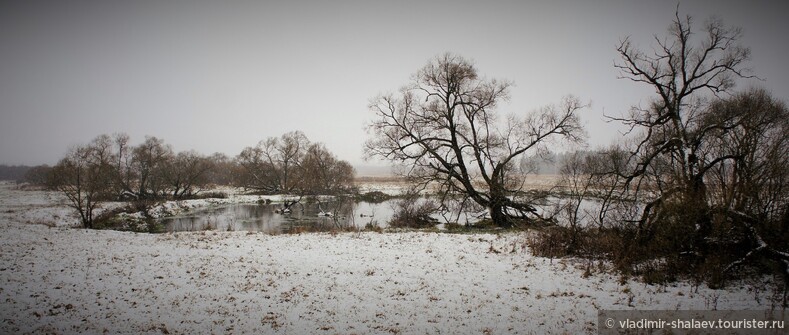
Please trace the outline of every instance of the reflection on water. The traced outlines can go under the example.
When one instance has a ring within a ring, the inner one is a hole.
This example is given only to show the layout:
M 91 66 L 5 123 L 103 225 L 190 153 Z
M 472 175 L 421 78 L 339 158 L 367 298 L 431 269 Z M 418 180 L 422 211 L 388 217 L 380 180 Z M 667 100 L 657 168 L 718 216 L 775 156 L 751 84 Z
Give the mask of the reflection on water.
M 262 232 L 274 234 L 307 231 L 327 231 L 340 228 L 364 228 L 367 224 L 386 228 L 393 215 L 398 200 L 389 200 L 381 203 L 353 202 L 340 203 L 324 202 L 320 205 L 316 203 L 300 203 L 293 206 L 290 214 L 280 214 L 276 211 L 283 208 L 281 204 L 235 204 L 198 210 L 182 215 L 161 219 L 159 222 L 166 232 L 212 230 Z M 560 198 L 549 198 L 543 203 L 537 204 L 538 214 L 547 217 L 556 216 L 560 224 L 566 223 L 566 218 L 560 208 L 566 203 Z M 593 224 L 600 205 L 599 200 L 585 199 L 581 204 L 578 214 L 581 227 Z M 460 213 L 454 209 L 453 214 L 445 216 L 437 214 L 432 215 L 439 223 L 456 222 L 463 224 L 477 222 L 480 218 L 479 214 Z M 323 211 L 332 212 L 333 216 L 320 216 Z
M 167 232 L 213 230 L 264 232 L 273 234 L 303 231 L 327 231 L 338 228 L 353 227 L 363 228 L 367 223 L 384 227 L 391 218 L 394 206 L 394 201 L 386 201 L 381 203 L 370 203 L 364 202 L 340 204 L 335 203 L 311 204 L 297 204 L 292 207 L 292 212 L 288 214 L 280 214 L 275 211 L 282 208 L 280 204 L 236 204 L 199 210 L 187 214 L 162 219 L 160 222 Z M 320 216 L 322 212 L 331 212 L 333 216 Z

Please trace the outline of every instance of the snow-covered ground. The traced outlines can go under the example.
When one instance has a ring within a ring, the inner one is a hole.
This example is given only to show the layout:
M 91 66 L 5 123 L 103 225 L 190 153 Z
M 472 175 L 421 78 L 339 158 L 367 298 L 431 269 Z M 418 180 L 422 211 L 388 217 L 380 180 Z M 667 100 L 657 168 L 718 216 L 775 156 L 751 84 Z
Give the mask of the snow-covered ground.
M 77 220 L 65 207 L 62 196 L 52 192 L 15 190 L 9 183 L 0 186 L 0 333 L 189 333 L 362 334 L 511 333 L 595 333 L 598 309 L 770 309 L 773 293 L 766 284 L 740 284 L 723 291 L 683 284 L 653 287 L 630 279 L 621 284 L 618 276 L 599 272 L 594 265 L 590 276 L 584 276 L 586 262 L 574 260 L 553 260 L 532 256 L 524 246 L 525 234 L 469 235 L 413 232 L 405 233 L 359 233 L 283 235 L 237 232 L 205 232 L 165 234 L 147 234 L 67 228 L 62 222 Z

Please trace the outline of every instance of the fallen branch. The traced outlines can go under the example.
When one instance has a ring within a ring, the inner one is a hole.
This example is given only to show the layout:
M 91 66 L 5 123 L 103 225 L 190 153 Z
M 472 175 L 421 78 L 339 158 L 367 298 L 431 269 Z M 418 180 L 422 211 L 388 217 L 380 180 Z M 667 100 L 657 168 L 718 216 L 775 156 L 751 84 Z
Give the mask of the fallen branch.
M 731 263 L 724 269 L 724 273 L 728 272 L 734 268 L 744 263 L 749 259 L 759 254 L 764 253 L 771 257 L 773 259 L 778 261 L 784 265 L 784 272 L 785 280 L 789 283 L 789 253 L 777 250 L 768 245 L 757 231 L 754 225 L 757 221 L 756 219 L 751 216 L 741 212 L 735 211 L 727 211 L 727 213 L 747 228 L 751 238 L 755 241 L 757 246 L 740 259 Z

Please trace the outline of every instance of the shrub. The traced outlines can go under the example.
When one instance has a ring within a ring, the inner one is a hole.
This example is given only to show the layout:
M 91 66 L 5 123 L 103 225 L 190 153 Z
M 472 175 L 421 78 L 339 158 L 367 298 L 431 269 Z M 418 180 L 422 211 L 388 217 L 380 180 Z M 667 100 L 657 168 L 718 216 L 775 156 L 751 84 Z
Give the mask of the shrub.
M 228 197 L 227 193 L 219 191 L 210 191 L 212 192 L 207 192 L 194 195 L 193 198 L 196 199 L 211 199 L 209 198 L 225 199 Z
M 393 198 L 393 196 L 387 194 L 380 191 L 372 191 L 361 194 L 357 195 L 356 200 L 361 201 L 372 203 L 380 203 L 389 200 Z
M 389 224 L 391 227 L 402 228 L 425 228 L 434 226 L 439 222 L 431 216 L 438 211 L 438 205 L 431 199 L 421 198 L 417 192 L 409 192 L 401 199 L 397 201 L 395 211 Z

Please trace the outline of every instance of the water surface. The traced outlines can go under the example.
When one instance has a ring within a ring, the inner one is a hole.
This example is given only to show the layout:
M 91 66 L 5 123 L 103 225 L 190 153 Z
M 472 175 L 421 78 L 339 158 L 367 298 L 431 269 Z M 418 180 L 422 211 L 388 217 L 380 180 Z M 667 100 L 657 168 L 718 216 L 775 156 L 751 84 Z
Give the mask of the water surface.
M 395 204 L 394 199 L 380 203 L 373 203 L 363 202 L 338 204 L 329 202 L 306 204 L 297 204 L 291 207 L 291 213 L 281 213 L 282 204 L 232 204 L 196 210 L 188 213 L 159 220 L 167 232 L 211 230 L 263 232 L 274 234 L 303 231 L 328 231 L 340 228 L 363 228 L 369 224 L 385 227 L 387 222 L 391 219 Z M 325 215 L 331 213 L 329 217 Z

